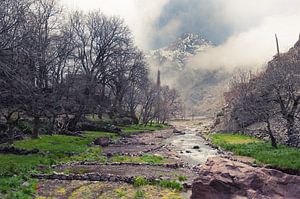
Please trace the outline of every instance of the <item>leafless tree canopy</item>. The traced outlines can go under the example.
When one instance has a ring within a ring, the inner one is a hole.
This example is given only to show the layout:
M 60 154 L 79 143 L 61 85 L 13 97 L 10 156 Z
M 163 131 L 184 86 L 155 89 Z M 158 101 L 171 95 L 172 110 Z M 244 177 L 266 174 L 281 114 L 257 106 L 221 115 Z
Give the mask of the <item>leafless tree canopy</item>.
M 5 121 L 6 128 L 0 131 L 4 131 L 13 138 L 13 128 L 22 120 L 26 119 L 32 122 L 32 137 L 38 137 L 42 123 L 48 123 L 48 131 L 53 132 L 67 129 L 72 130 L 76 129 L 77 123 L 88 115 L 97 115 L 101 118 L 104 114 L 112 117 L 126 117 L 131 118 L 133 122 L 148 122 L 154 119 L 164 122 L 170 118 L 175 112 L 178 96 L 176 92 L 166 87 L 162 88 L 158 87 L 148 79 L 148 68 L 143 54 L 134 44 L 131 32 L 121 18 L 105 16 L 100 10 L 87 13 L 78 11 L 67 14 L 55 0 L 1 0 L 0 15 L 0 105 L 1 122 Z M 158 111 L 155 106 L 159 103 L 162 108 Z
M 273 146 L 275 146 L 276 139 L 273 135 L 274 133 L 279 134 L 279 137 L 284 137 L 286 143 L 290 145 L 297 146 L 299 143 L 299 129 L 300 97 L 300 83 L 299 79 L 300 75 L 300 54 L 298 42 L 295 46 L 286 53 L 276 56 L 273 60 L 269 62 L 265 71 L 256 75 L 252 75 L 248 73 L 242 73 L 238 74 L 238 78 L 235 78 L 232 83 L 230 92 L 226 93 L 226 99 L 229 106 L 231 116 L 241 129 L 257 122 L 265 122 L 267 125 L 267 131 L 273 141 Z M 273 126 L 279 124 L 284 127 L 285 131 L 280 133 L 275 131 L 279 129 Z M 271 120 L 276 120 L 277 124 L 272 123 Z

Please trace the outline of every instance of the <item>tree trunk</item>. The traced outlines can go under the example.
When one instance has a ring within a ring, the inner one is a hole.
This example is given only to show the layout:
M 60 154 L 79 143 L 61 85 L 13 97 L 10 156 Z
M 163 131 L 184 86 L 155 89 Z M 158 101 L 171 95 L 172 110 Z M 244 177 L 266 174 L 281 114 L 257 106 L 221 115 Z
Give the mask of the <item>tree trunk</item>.
M 294 129 L 295 120 L 294 117 L 292 115 L 288 115 L 287 118 L 287 133 L 288 139 L 287 144 L 290 146 L 294 146 L 295 143 L 293 142 L 295 142 L 294 137 L 294 132 L 295 134 Z
M 77 123 L 79 122 L 82 115 L 83 114 L 76 114 L 74 118 L 71 119 L 68 127 L 68 130 L 73 131 L 77 130 L 76 129 Z
M 12 131 L 13 126 L 11 122 L 12 121 L 9 121 L 7 127 L 7 132 L 6 130 L 8 137 L 8 142 L 9 144 L 13 144 L 14 140 L 14 134 L 13 129 Z
M 38 116 L 34 116 L 33 125 L 32 137 L 33 139 L 37 139 L 39 136 L 39 128 L 40 118 Z
M 275 138 L 272 132 L 271 125 L 269 121 L 267 121 L 267 127 L 268 133 L 270 137 L 272 146 L 273 148 L 277 148 L 277 143 Z

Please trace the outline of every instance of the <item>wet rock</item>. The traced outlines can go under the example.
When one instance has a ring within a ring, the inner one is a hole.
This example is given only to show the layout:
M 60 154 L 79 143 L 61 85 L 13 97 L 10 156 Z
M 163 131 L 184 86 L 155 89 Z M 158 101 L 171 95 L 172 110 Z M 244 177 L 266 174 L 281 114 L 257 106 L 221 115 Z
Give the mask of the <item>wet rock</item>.
M 185 133 L 176 129 L 173 129 L 173 133 L 176 134 L 180 135 L 184 135 Z
M 265 199 L 278 198 L 299 198 L 300 194 L 300 176 L 290 175 L 284 173 L 273 169 L 259 168 L 250 166 L 246 164 L 217 157 L 209 158 L 205 165 L 199 170 L 199 177 L 193 182 L 191 199 L 212 199 L 210 198 L 219 199 L 244 198 L 261 198 Z
M 100 137 L 96 139 L 95 139 L 93 143 L 96 145 L 98 145 L 104 147 L 108 146 L 110 143 L 110 139 L 106 137 Z

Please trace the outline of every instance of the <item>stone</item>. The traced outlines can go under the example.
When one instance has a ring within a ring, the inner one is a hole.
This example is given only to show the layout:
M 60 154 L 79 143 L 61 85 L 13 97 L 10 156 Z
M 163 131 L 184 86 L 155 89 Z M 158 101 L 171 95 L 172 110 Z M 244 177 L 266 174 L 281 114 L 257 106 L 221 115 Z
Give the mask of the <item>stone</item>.
M 191 151 L 187 150 L 186 149 L 186 153 L 193 153 Z
M 94 140 L 94 144 L 97 145 L 104 147 L 108 146 L 110 143 L 110 139 L 106 137 L 100 137 Z
M 193 149 L 200 149 L 200 147 L 198 146 L 193 146 Z
M 184 135 L 185 133 L 176 129 L 173 129 L 173 133 L 176 134 L 180 135 Z
M 212 157 L 207 160 L 206 164 L 200 167 L 199 176 L 192 184 L 192 194 L 191 199 L 220 199 L 243 198 L 257 198 L 270 199 L 272 198 L 281 199 L 288 198 L 286 199 L 299 198 L 300 194 L 300 176 L 286 174 L 278 170 L 255 167 L 242 163 L 218 157 Z

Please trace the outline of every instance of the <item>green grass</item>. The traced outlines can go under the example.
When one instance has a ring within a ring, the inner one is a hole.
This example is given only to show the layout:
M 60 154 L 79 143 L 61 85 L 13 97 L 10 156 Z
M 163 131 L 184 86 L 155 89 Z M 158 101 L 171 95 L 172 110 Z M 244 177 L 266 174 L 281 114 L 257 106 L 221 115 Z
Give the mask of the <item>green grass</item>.
M 32 179 L 26 176 L 20 176 L 8 177 L 0 178 L 0 198 L 5 199 L 31 199 L 35 193 L 37 188 L 37 181 L 36 179 Z
M 225 150 L 230 151 L 237 155 L 251 157 L 255 159 L 258 164 L 268 164 L 278 168 L 300 170 L 300 149 L 295 148 L 282 145 L 278 145 L 278 148 L 273 148 L 269 142 L 264 142 L 252 137 L 243 135 L 235 134 L 213 134 L 211 136 L 213 145 L 219 146 Z
M 36 191 L 34 187 L 37 181 L 29 176 L 33 173 L 48 173 L 52 171 L 50 166 L 54 164 L 73 161 L 100 161 L 104 162 L 107 160 L 103 157 L 99 156 L 102 147 L 93 147 L 88 145 L 96 138 L 101 137 L 107 137 L 116 138 L 116 135 L 112 133 L 102 132 L 86 132 L 83 137 L 68 136 L 62 135 L 42 136 L 38 139 L 27 139 L 15 142 L 13 146 L 20 148 L 29 149 L 36 148 L 43 152 L 48 152 L 44 155 L 39 154 L 27 155 L 0 154 L 0 198 L 32 198 L 34 192 Z M 66 153 L 76 153 L 76 155 L 70 155 Z M 36 169 L 39 166 L 44 169 L 40 170 Z
M 187 177 L 185 176 L 178 176 L 178 179 L 180 182 L 188 180 L 187 179 Z
M 212 143 L 215 145 L 230 144 L 242 144 L 256 142 L 261 142 L 261 141 L 254 137 L 249 136 L 245 135 L 237 134 L 213 134 L 211 135 L 212 139 Z
M 89 148 L 88 144 L 92 143 L 93 140 L 98 137 L 110 137 L 114 138 L 116 135 L 112 133 L 102 132 L 86 132 L 83 137 L 68 136 L 62 135 L 49 135 L 41 136 L 41 137 L 37 139 L 33 139 L 29 138 L 24 140 L 18 141 L 15 142 L 14 146 L 20 148 L 28 149 L 32 149 L 36 148 L 44 152 L 59 153 L 81 153 L 85 151 Z
M 53 160 L 45 156 L 37 155 L 28 155 L 26 156 L 10 154 L 0 154 L 0 198 L 14 198 L 19 199 L 28 198 L 32 198 L 32 196 L 36 191 L 35 187 L 37 183 L 37 180 L 31 178 L 29 174 L 39 172 L 36 170 L 36 166 L 43 165 L 45 169 L 44 172 L 46 173 L 50 171 L 50 166 Z
M 145 191 L 141 190 L 137 190 L 135 193 L 134 199 L 141 199 L 145 198 Z
M 41 165 L 49 165 L 54 162 L 46 156 L 36 155 L 30 155 L 22 156 L 24 155 L 4 154 L 0 154 L 0 176 L 10 176 L 17 175 L 28 172 L 34 170 L 36 166 Z
M 149 154 L 145 154 L 142 156 L 137 157 L 123 156 L 118 156 L 120 155 L 115 156 L 110 159 L 111 162 L 119 162 L 142 163 L 148 163 L 161 164 L 165 162 L 165 159 L 163 157 L 155 155 Z
M 165 124 L 161 124 L 153 123 L 151 126 L 150 124 L 148 125 L 138 124 L 126 126 L 120 127 L 125 133 L 129 133 L 146 132 L 151 131 L 162 130 L 168 128 L 169 126 Z
M 159 186 L 163 188 L 171 189 L 175 190 L 180 191 L 184 188 L 183 187 L 180 183 L 176 181 L 166 180 L 162 180 L 151 182 L 153 181 L 148 181 L 148 180 L 141 176 L 139 176 L 134 179 L 134 184 L 132 184 L 136 187 L 139 187 L 147 185 L 155 185 Z
M 179 183 L 175 181 L 163 180 L 162 180 L 157 184 L 160 186 L 164 188 L 165 188 L 181 191 L 183 188 L 183 186 Z
M 143 177 L 141 176 L 137 176 L 134 180 L 133 186 L 134 185 L 136 187 L 144 186 L 150 184 L 150 182 Z

